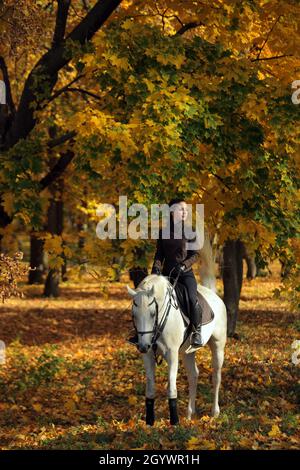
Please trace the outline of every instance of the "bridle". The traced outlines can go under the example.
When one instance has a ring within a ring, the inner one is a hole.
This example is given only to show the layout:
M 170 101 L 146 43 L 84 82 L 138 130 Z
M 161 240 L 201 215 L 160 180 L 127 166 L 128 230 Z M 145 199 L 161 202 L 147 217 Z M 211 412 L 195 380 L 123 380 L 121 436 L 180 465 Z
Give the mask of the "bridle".
M 167 294 L 165 298 L 164 302 L 160 310 L 158 308 L 158 304 L 155 296 L 152 301 L 148 305 L 149 308 L 155 302 L 155 318 L 154 322 L 153 329 L 148 331 L 141 331 L 137 330 L 133 317 L 132 318 L 133 323 L 136 333 L 142 336 L 146 334 L 152 334 L 152 337 L 150 347 L 153 351 L 155 356 L 156 363 L 159 364 L 156 354 L 157 348 L 157 341 L 160 336 L 163 332 L 168 318 L 171 307 L 172 305 L 176 310 L 179 308 L 177 303 L 176 296 L 174 296 L 175 287 L 177 283 L 180 273 L 179 273 L 176 278 L 174 283 L 172 287 L 168 286 L 167 289 Z M 161 317 L 160 321 L 158 321 L 160 312 L 163 308 L 165 304 L 168 298 L 168 302 Z

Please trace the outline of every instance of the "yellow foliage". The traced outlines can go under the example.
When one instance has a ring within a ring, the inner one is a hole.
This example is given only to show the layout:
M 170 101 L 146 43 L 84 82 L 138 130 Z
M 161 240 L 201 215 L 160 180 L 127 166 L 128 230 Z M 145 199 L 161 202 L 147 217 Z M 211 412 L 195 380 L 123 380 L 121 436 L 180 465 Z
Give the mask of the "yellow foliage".
M 47 234 L 45 237 L 44 250 L 52 254 L 61 254 L 63 251 L 62 241 L 62 237 L 58 235 L 53 235 Z
M 107 60 L 113 65 L 122 70 L 129 70 L 132 68 L 131 67 L 126 57 L 118 57 L 117 55 L 108 53 L 104 53 L 103 56 L 106 60 Z
M 281 433 L 281 431 L 278 425 L 277 424 L 273 424 L 271 429 L 268 434 L 271 437 L 275 437 L 273 438 L 280 437 Z
M 132 406 L 137 404 L 138 400 L 137 396 L 135 395 L 131 395 L 130 397 L 129 395 L 128 401 L 129 405 L 133 405 Z
M 6 213 L 11 216 L 13 212 L 13 208 L 14 206 L 13 204 L 14 200 L 14 196 L 12 192 L 8 193 L 5 193 L 2 197 L 2 204 Z

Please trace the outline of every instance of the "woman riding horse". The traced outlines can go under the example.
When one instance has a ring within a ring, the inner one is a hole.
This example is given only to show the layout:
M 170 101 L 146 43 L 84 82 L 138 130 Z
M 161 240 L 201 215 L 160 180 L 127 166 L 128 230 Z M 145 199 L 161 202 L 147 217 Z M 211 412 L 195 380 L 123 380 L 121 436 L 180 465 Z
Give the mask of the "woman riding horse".
M 200 256 L 199 250 L 189 250 L 186 246 L 187 242 L 193 241 L 186 238 L 183 229 L 181 238 L 175 238 L 173 234 L 177 234 L 180 224 L 184 224 L 188 214 L 187 209 L 187 204 L 183 199 L 177 198 L 170 201 L 169 206 L 172 210 L 169 221 L 170 229 L 170 238 L 162 238 L 162 230 L 160 230 L 151 274 L 161 274 L 169 277 L 169 280 L 173 285 L 178 275 L 178 281 L 187 287 L 190 305 L 190 318 L 193 328 L 193 332 L 191 342 L 192 348 L 198 348 L 204 345 L 201 334 L 202 312 L 197 296 L 197 284 L 192 266 Z M 137 334 L 129 339 L 129 342 L 135 344 L 139 343 Z

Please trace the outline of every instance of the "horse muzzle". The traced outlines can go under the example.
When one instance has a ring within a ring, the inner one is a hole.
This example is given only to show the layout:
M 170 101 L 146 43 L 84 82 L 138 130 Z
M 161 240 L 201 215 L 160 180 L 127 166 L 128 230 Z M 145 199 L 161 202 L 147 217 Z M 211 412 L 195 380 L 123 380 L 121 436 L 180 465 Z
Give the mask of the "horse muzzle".
M 138 348 L 139 352 L 143 353 L 147 353 L 151 347 L 151 344 L 138 344 Z

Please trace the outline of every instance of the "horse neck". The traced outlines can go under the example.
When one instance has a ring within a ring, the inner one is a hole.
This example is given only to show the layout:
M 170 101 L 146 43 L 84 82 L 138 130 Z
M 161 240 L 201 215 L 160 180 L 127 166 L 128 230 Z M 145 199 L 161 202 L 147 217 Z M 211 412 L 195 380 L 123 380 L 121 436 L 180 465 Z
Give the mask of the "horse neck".
M 165 282 L 162 290 L 163 294 L 162 299 L 160 299 L 160 302 L 157 302 L 158 306 L 158 322 L 164 323 L 164 319 L 166 319 L 165 327 L 163 327 L 161 339 L 164 343 L 165 342 L 170 345 L 173 339 L 170 344 L 170 337 L 169 335 L 170 331 L 177 331 L 175 337 L 182 338 L 179 341 L 178 348 L 182 340 L 184 333 L 185 327 L 183 319 L 179 309 L 174 306 L 174 301 L 170 300 L 169 289 L 170 291 L 173 289 L 173 285 L 169 282 Z M 175 297 L 177 302 L 176 294 Z
M 163 285 L 159 286 L 159 295 L 156 299 L 158 307 L 158 319 L 160 320 L 167 308 L 170 298 L 169 292 L 173 287 L 170 282 L 164 282 Z M 171 309 L 173 308 L 171 305 Z
M 161 278 L 159 277 L 156 279 L 152 277 L 154 275 L 149 275 L 149 277 L 145 278 L 142 286 L 141 287 L 145 289 L 149 288 L 153 283 L 155 287 L 155 297 L 158 307 L 158 314 L 159 320 L 164 312 L 167 306 L 169 298 L 168 289 L 173 287 L 171 283 L 165 278 Z

